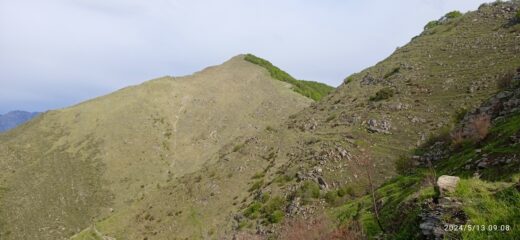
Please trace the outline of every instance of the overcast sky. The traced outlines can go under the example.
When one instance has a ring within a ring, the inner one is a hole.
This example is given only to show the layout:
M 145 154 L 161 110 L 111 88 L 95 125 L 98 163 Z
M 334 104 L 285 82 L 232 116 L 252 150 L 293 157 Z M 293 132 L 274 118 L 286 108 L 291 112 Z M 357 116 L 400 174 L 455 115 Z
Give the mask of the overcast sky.
M 463 11 L 476 10 L 480 4 L 487 1 L 477 0 L 392 0 L 215 0 L 0 0 L 0 114 L 15 109 L 39 111 L 64 107 L 157 77 L 167 75 L 178 76 L 190 74 L 207 66 L 219 64 L 239 53 L 252 53 L 267 59 L 299 79 L 314 80 L 338 86 L 346 76 L 375 64 L 389 55 L 399 46 L 406 44 L 413 36 L 418 35 L 429 20 L 437 19 L 447 12 L 455 9 Z

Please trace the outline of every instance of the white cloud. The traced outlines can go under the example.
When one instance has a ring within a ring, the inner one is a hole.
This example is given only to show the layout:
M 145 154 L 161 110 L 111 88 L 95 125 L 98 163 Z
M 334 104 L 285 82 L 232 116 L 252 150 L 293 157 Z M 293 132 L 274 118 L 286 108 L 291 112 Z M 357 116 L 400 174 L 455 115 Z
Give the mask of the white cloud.
M 251 52 L 268 59 L 298 78 L 321 81 L 336 86 L 348 75 L 361 70 L 381 60 L 422 30 L 425 23 L 455 9 L 465 11 L 477 8 L 483 0 L 395 0 L 348 1 L 332 0 L 317 1 L 305 0 L 276 1 L 272 0 L 109 0 L 20 0 L 14 1 L 0 0 L 0 112 L 16 109 L 39 110 L 62 107 L 162 75 L 186 75 L 210 65 L 218 64 L 239 53 Z

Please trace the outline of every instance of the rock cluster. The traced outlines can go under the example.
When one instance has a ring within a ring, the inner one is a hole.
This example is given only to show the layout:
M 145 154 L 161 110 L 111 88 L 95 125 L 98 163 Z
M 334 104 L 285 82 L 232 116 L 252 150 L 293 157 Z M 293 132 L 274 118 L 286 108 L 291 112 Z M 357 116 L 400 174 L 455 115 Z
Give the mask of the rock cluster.
M 467 217 L 462 209 L 462 203 L 455 198 L 447 197 L 447 193 L 454 192 L 460 179 L 460 177 L 444 175 L 438 178 L 437 185 L 439 189 L 441 197 L 437 200 L 431 199 L 423 203 L 422 207 L 422 211 L 420 215 L 421 219 L 421 222 L 419 227 L 425 239 L 433 239 L 437 240 L 444 239 L 446 234 L 445 229 L 445 225 L 449 224 L 460 225 L 465 224 L 467 220 Z
M 391 134 L 390 130 L 392 126 L 390 121 L 384 120 L 380 120 L 380 121 L 373 119 L 371 119 L 367 121 L 367 130 L 370 132 L 374 133 L 378 133 Z

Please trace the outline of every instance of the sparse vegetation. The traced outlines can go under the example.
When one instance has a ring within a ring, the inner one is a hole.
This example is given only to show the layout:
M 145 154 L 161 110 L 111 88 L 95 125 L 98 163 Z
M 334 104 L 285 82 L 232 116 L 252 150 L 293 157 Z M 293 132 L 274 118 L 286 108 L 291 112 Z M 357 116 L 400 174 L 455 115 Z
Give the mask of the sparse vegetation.
M 395 165 L 396 171 L 400 174 L 409 174 L 414 168 L 413 159 L 407 156 L 401 156 L 396 160 Z
M 244 144 L 242 143 L 240 144 L 238 144 L 233 147 L 232 152 L 237 152 L 241 150 L 244 146 Z
M 297 80 L 290 75 L 284 71 L 275 66 L 267 60 L 257 57 L 251 54 L 247 54 L 245 57 L 245 60 L 263 67 L 268 70 L 272 78 L 285 82 L 289 83 L 293 86 L 293 90 L 298 93 L 302 95 L 312 99 L 318 101 L 333 90 L 333 88 L 325 84 L 312 81 Z
M 300 197 L 303 204 L 308 204 L 312 199 L 316 199 L 320 197 L 320 188 L 318 184 L 312 181 L 305 181 L 298 190 L 294 193 L 294 197 Z
M 320 216 L 315 218 L 305 220 L 303 219 L 291 219 L 284 222 L 280 235 L 280 239 L 289 240 L 314 240 L 318 239 L 329 240 L 356 240 L 364 238 L 358 223 L 353 223 L 344 225 L 338 228 L 334 228 L 335 224 L 331 220 L 324 216 Z
M 434 20 L 429 22 L 425 25 L 424 30 L 429 30 L 435 28 L 435 27 L 443 24 L 445 22 L 443 21 L 454 19 L 463 16 L 463 14 L 459 11 L 453 11 L 444 15 L 444 17 L 439 20 Z
M 398 73 L 399 73 L 400 69 L 400 67 L 397 67 L 395 68 L 391 71 L 384 75 L 386 76 L 382 77 L 385 79 L 389 78 L 394 75 Z
M 379 101 L 388 99 L 394 96 L 394 92 L 395 93 L 393 89 L 388 87 L 386 87 L 381 89 L 375 94 L 377 95 L 370 97 L 369 101 Z
M 512 87 L 512 81 L 514 76 L 514 72 L 513 71 L 509 71 L 511 72 L 508 72 L 499 76 L 497 80 L 497 84 L 500 90 L 501 89 L 506 89 Z
M 259 180 L 253 183 L 249 190 L 249 192 L 253 192 L 257 190 L 262 187 L 263 183 L 264 185 L 264 180 L 262 179 L 260 180 Z

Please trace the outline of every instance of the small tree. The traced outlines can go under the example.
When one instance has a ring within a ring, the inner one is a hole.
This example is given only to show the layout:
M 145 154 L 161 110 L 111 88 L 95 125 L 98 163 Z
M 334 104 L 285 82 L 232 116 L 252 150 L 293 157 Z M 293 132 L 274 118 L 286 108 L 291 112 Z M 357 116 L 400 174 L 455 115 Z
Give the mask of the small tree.
M 377 201 L 375 185 L 373 181 L 373 177 L 375 172 L 374 166 L 371 158 L 367 152 L 362 149 L 360 155 L 354 158 L 354 162 L 359 170 L 363 174 L 366 179 L 368 187 L 371 197 L 372 201 L 372 205 L 377 224 L 382 232 L 385 233 L 385 230 L 382 224 L 380 219 L 379 208 Z

